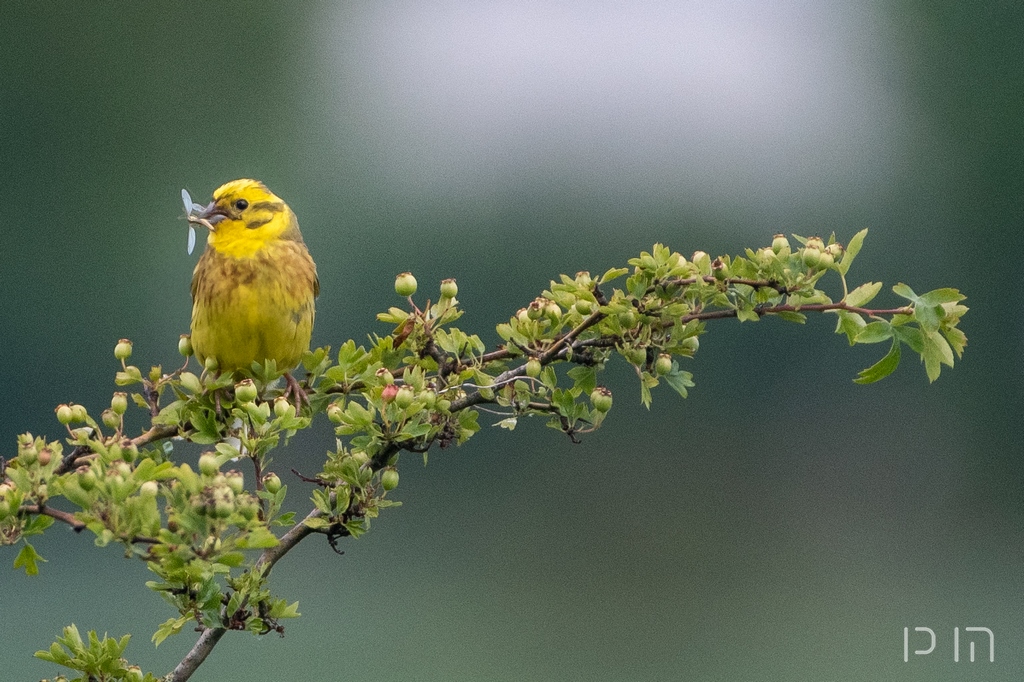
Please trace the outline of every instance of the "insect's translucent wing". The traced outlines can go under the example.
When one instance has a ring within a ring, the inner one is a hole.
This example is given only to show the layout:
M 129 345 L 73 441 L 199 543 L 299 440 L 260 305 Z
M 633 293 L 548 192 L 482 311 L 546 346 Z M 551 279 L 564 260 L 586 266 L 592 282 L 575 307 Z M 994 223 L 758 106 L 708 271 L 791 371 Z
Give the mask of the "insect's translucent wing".
M 181 195 L 184 206 L 187 213 L 192 213 L 194 205 L 190 195 L 186 189 L 181 189 Z
M 190 256 L 194 249 L 196 241 L 196 233 L 195 229 L 192 224 L 189 224 L 188 229 L 188 240 L 187 251 Z

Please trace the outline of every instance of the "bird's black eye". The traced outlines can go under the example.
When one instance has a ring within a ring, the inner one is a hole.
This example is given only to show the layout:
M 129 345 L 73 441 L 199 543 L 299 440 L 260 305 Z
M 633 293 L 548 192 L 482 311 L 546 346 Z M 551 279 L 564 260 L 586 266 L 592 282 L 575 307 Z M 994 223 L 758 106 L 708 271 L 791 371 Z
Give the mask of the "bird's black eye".
M 248 201 L 244 199 L 239 199 L 234 203 L 234 207 L 240 211 L 247 209 L 249 205 Z

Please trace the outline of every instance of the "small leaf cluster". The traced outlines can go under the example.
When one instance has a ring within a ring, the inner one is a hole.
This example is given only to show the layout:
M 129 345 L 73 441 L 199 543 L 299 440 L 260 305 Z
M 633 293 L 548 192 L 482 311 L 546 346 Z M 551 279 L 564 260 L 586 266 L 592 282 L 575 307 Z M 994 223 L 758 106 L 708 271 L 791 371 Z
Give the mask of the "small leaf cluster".
M 70 678 L 63 676 L 56 677 L 54 682 L 93 682 L 99 680 L 114 682 L 158 682 L 158 678 L 148 673 L 144 674 L 138 666 L 130 665 L 122 656 L 131 636 L 126 635 L 119 639 L 107 637 L 100 638 L 95 632 L 88 632 L 87 639 L 83 639 L 76 626 L 72 624 L 64 628 L 63 633 L 49 649 L 36 652 L 35 657 L 80 672 L 81 676 Z

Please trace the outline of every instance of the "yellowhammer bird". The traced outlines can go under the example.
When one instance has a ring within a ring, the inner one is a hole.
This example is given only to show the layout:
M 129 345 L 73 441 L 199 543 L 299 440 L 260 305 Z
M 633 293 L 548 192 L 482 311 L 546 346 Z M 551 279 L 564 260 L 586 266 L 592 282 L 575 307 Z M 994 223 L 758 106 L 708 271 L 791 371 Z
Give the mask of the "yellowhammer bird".
M 191 342 L 198 360 L 205 364 L 208 358 L 215 358 L 219 372 L 248 369 L 254 361 L 275 360 L 279 368 L 293 370 L 309 347 L 314 320 L 314 299 L 320 293 L 315 264 L 303 241 L 295 213 L 262 183 L 251 179 L 240 179 L 222 185 L 214 193 L 212 202 L 189 220 L 209 227 L 207 246 L 194 271 L 191 287 L 193 306 L 191 325 Z M 290 373 L 285 373 L 288 389 L 298 403 L 306 400 L 305 394 Z

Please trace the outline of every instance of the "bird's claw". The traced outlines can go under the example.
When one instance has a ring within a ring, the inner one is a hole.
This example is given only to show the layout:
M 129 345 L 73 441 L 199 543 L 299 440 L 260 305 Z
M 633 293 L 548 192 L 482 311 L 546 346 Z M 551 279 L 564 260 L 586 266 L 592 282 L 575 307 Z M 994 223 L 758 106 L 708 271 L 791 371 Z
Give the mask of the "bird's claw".
M 310 406 L 310 401 L 308 395 L 297 380 L 289 373 L 284 374 L 287 386 L 283 396 L 287 399 L 289 395 L 293 398 L 297 411 L 301 412 L 303 405 Z

